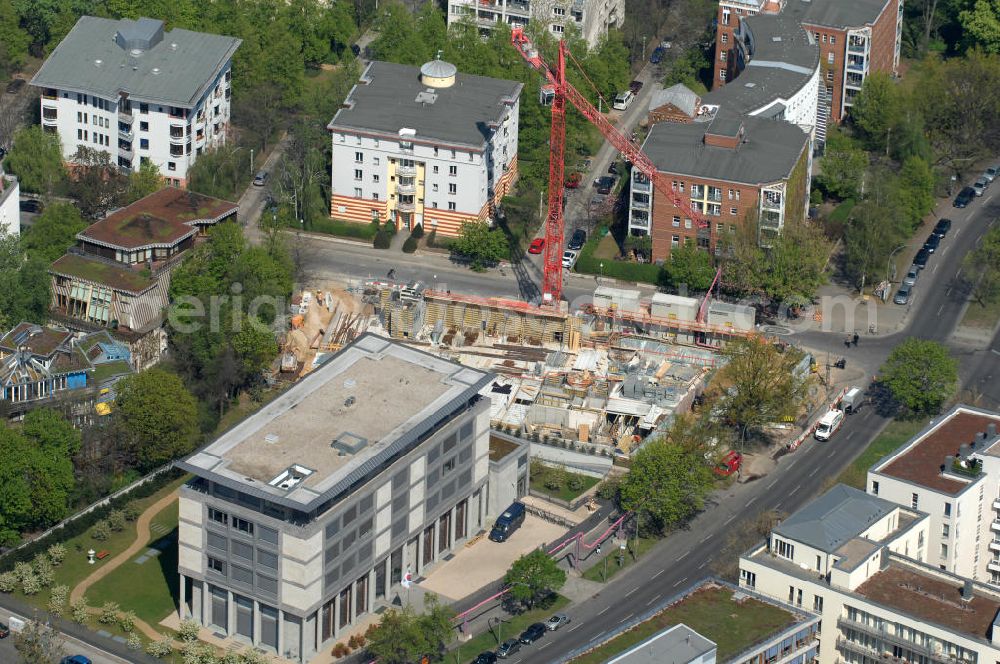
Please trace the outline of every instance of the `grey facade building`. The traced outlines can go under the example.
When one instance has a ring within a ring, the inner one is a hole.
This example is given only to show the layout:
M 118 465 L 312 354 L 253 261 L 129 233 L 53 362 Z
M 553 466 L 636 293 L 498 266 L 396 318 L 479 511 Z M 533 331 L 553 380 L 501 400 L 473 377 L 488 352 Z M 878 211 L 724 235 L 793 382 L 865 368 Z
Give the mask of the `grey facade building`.
M 492 376 L 372 335 L 364 335 L 263 409 L 178 465 L 197 476 L 181 490 L 179 539 L 180 613 L 208 627 L 296 661 L 305 661 L 379 604 L 390 602 L 407 571 L 416 576 L 486 525 L 490 499 L 489 402 L 478 394 Z

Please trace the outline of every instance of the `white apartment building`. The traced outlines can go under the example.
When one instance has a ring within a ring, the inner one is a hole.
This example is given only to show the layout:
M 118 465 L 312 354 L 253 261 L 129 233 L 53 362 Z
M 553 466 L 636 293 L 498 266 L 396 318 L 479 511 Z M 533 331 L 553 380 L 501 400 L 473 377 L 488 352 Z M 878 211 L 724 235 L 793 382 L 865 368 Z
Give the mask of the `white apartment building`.
M 44 130 L 60 134 L 64 158 L 69 161 L 81 146 L 105 151 L 122 170 L 129 172 L 145 161 L 153 162 L 170 185 L 184 187 L 188 170 L 202 152 L 225 143 L 230 120 L 232 57 L 242 41 L 235 38 L 177 29 L 165 32 L 163 21 L 148 18 L 116 20 L 83 16 L 54 50 L 30 83 L 41 89 L 41 120 Z
M 740 557 L 740 586 L 812 610 L 821 615 L 818 664 L 988 664 L 1000 660 L 1000 591 L 925 563 L 934 546 L 928 515 L 839 484 L 777 526 L 767 540 Z
M 451 0 L 448 4 L 448 25 L 465 20 L 472 21 L 479 29 L 481 34 L 487 35 L 496 23 L 503 23 L 513 27 L 525 27 L 532 19 L 546 25 L 549 32 L 557 38 L 562 37 L 569 26 L 575 26 L 590 49 L 596 47 L 606 35 L 609 29 L 622 27 L 624 22 L 625 0 Z
M 16 177 L 4 174 L 0 170 L 0 231 L 13 235 L 20 235 L 19 183 Z
M 418 67 L 375 61 L 370 63 L 328 126 L 332 142 L 331 193 L 331 218 L 354 222 L 392 221 L 398 230 L 410 230 L 417 225 L 445 236 L 456 236 L 465 221 L 491 220 L 501 199 L 509 192 L 517 176 L 517 142 L 521 83 L 458 73 L 454 65 L 437 59 Z
M 964 406 L 957 406 L 931 424 L 911 440 L 873 466 L 868 473 L 866 490 L 871 494 L 927 514 L 929 521 L 929 539 L 926 562 L 957 575 L 1000 586 L 1000 437 L 997 433 L 1000 422 L 1000 414 Z

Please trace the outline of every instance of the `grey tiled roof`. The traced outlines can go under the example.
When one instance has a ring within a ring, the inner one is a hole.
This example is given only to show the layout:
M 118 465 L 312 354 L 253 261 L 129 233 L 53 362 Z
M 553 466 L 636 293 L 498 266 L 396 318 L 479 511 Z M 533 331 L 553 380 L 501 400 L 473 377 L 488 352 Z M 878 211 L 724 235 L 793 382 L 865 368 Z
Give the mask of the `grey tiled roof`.
M 751 117 L 741 118 L 745 129 L 744 142 L 735 149 L 704 145 L 704 133 L 727 135 L 739 118 L 722 108 L 710 123 L 656 123 L 642 146 L 660 172 L 749 184 L 763 184 L 777 181 L 788 177 L 809 141 L 808 135 L 795 125 L 781 121 Z
M 668 103 L 673 105 L 688 115 L 693 117 L 695 113 L 698 100 L 698 95 L 683 84 L 679 83 L 668 88 L 658 90 L 651 95 L 648 108 L 651 111 Z
M 507 102 L 518 99 L 523 86 L 520 82 L 458 73 L 453 87 L 430 89 L 431 95 L 420 95 L 429 89 L 420 81 L 420 67 L 373 61 L 363 75 L 362 80 L 350 93 L 344 107 L 339 110 L 329 124 L 327 128 L 374 132 L 396 135 L 402 127 L 416 130 L 415 139 L 482 147 L 491 134 L 490 126 L 502 118 Z
M 873 523 L 898 508 L 895 504 L 846 485 L 838 484 L 821 496 L 794 513 L 774 529 L 774 533 L 828 553 L 833 553 L 846 542 L 856 537 Z
M 32 80 L 32 85 L 88 93 L 107 99 L 116 99 L 120 92 L 126 92 L 132 99 L 189 108 L 198 101 L 241 43 L 241 39 L 180 29 L 163 32 L 162 22 L 151 19 L 120 20 L 83 16 L 55 49 Z

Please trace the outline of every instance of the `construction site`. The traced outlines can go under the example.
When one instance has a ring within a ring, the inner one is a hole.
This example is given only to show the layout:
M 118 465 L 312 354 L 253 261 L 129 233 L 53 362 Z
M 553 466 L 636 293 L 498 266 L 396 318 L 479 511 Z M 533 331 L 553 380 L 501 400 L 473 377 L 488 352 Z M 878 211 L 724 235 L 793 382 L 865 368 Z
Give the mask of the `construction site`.
M 491 399 L 491 423 L 495 428 L 534 439 L 560 439 L 587 447 L 594 454 L 627 456 L 652 435 L 667 429 L 677 414 L 687 412 L 723 359 L 719 352 L 727 341 L 755 333 L 755 312 L 751 307 L 658 293 L 645 300 L 638 291 L 601 287 L 595 290 L 592 304 L 576 312 L 500 298 L 482 298 L 432 290 L 421 285 L 370 281 L 352 292 L 339 288 L 304 292 L 292 300 L 289 330 L 283 335 L 281 359 L 275 379 L 291 381 L 311 371 L 343 346 L 367 330 L 497 375 L 482 393 Z

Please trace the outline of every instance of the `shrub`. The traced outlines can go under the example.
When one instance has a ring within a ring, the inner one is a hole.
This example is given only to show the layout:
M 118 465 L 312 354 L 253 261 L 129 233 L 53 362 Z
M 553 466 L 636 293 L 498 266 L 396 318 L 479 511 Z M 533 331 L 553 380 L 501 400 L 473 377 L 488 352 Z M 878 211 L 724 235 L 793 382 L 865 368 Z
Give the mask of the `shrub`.
M 557 491 L 561 489 L 566 482 L 566 471 L 561 468 L 550 468 L 545 472 L 544 479 L 544 486 L 551 491 Z
M 410 237 L 416 239 L 421 239 L 424 235 L 424 230 L 421 224 L 417 224 L 412 228 Z
M 26 562 L 19 562 L 14 568 L 14 573 L 19 581 L 23 581 L 23 579 L 34 574 L 34 570 L 31 564 Z
M 38 579 L 35 575 L 31 574 L 21 579 L 22 591 L 25 595 L 33 595 L 38 593 L 42 588 L 42 586 Z
M 79 624 L 85 624 L 89 617 L 89 608 L 85 598 L 82 598 L 71 603 L 70 608 L 72 620 Z
M 123 511 L 127 521 L 132 522 L 136 521 L 140 515 L 140 511 L 135 505 L 131 503 L 125 507 Z
M 134 632 L 135 628 L 135 623 L 136 617 L 134 611 L 129 610 L 119 613 L 117 617 L 117 624 L 122 630 L 128 633 Z
M 98 622 L 102 624 L 116 624 L 119 609 L 119 605 L 114 602 L 107 602 L 101 607 Z
M 105 541 L 110 538 L 111 532 L 110 523 L 106 520 L 102 520 L 95 523 L 91 533 L 91 537 L 96 540 L 101 541 Z
M 366 637 L 361 634 L 355 634 L 350 637 L 348 641 L 348 646 L 352 649 L 356 649 L 364 647 L 366 643 Z
M 582 477 L 578 475 L 572 474 L 568 477 L 566 484 L 570 490 L 576 491 L 580 490 L 584 486 L 584 482 Z
M 173 650 L 173 643 L 171 637 L 166 637 L 160 640 L 148 643 L 146 649 L 147 654 L 157 658 L 165 658 L 172 654 Z
M 5 593 L 10 593 L 14 591 L 18 585 L 19 579 L 15 572 L 5 572 L 0 575 L 0 592 Z
M 403 253 L 411 254 L 415 252 L 418 246 L 417 241 L 412 235 L 406 239 L 403 244 L 402 249 Z
M 142 649 L 142 642 L 138 634 L 134 632 L 130 632 L 128 636 L 127 643 L 127 647 L 133 650 L 138 650 Z
M 51 586 L 54 580 L 54 571 L 48 556 L 44 554 L 40 554 L 35 558 L 33 566 L 35 575 L 42 586 L 47 587 Z
M 107 521 L 108 525 L 113 532 L 120 532 L 125 529 L 127 522 L 125 514 L 123 510 L 113 510 L 108 516 Z
M 343 237 L 354 238 L 371 241 L 379 230 L 379 224 L 376 222 L 366 224 L 362 223 L 350 222 L 333 219 L 318 219 L 314 218 L 309 223 L 309 231 L 318 232 Z
M 331 653 L 335 658 L 339 658 L 344 657 L 350 653 L 350 648 L 343 643 L 339 642 L 333 646 Z
M 426 238 L 425 244 L 429 247 L 436 247 L 436 230 L 432 229 Z
M 239 654 L 239 660 L 240 664 L 268 664 L 269 660 L 264 654 L 257 650 L 252 648 L 247 648 Z
M 59 566 L 64 561 L 66 554 L 66 547 L 61 543 L 58 542 L 53 544 L 48 548 L 47 553 L 49 559 L 53 566 Z
M 374 236 L 373 245 L 375 249 L 389 249 L 391 244 L 391 235 L 381 230 Z
M 189 643 L 197 640 L 200 629 L 200 624 L 191 619 L 187 619 L 180 622 L 178 629 L 178 635 L 182 642 Z
M 65 585 L 57 585 L 52 588 L 48 607 L 50 612 L 60 616 L 63 613 L 69 593 L 69 588 Z

